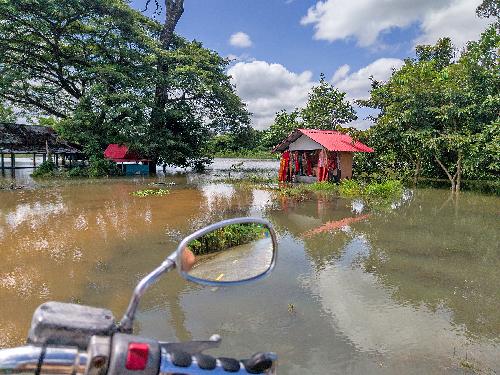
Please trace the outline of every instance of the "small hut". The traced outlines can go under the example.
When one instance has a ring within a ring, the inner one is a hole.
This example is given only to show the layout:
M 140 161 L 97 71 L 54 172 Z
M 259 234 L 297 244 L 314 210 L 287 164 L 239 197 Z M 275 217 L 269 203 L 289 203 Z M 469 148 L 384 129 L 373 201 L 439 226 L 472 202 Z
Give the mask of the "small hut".
M 352 179 L 353 152 L 373 152 L 374 150 L 360 142 L 354 140 L 347 134 L 336 131 L 308 129 L 296 129 L 271 152 L 282 152 L 279 175 L 279 180 L 283 182 L 287 181 L 292 182 L 305 182 L 309 183 L 317 181 L 328 181 L 337 182 L 343 179 Z
M 115 162 L 125 175 L 149 175 L 149 164 L 150 160 L 142 157 L 136 153 L 130 150 L 126 145 L 114 144 L 109 144 L 104 153 L 104 157 Z

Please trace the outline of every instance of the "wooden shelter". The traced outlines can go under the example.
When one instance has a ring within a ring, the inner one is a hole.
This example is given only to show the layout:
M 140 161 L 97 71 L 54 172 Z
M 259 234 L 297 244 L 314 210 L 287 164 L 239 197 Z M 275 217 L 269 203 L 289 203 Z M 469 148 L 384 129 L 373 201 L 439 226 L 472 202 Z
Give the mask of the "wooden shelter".
M 336 131 L 308 129 L 298 129 L 293 132 L 277 146 L 271 152 L 281 152 L 282 156 L 280 166 L 280 181 L 312 182 L 317 181 L 337 181 L 347 178 L 352 178 L 353 152 L 373 152 L 374 150 L 360 142 L 354 140 L 347 134 Z
M 62 140 L 53 129 L 49 127 L 0 122 L 0 168 L 3 175 L 6 168 L 14 173 L 15 169 L 32 168 L 36 168 L 36 157 L 41 155 L 45 162 L 48 153 L 52 155 L 57 166 L 59 165 L 59 160 L 61 157 L 61 164 L 65 164 L 67 159 L 71 165 L 72 160 L 76 160 L 81 159 L 81 151 L 79 146 Z M 33 156 L 33 166 L 16 166 L 16 154 L 28 154 Z M 10 164 L 6 165 L 5 155 L 10 158 Z

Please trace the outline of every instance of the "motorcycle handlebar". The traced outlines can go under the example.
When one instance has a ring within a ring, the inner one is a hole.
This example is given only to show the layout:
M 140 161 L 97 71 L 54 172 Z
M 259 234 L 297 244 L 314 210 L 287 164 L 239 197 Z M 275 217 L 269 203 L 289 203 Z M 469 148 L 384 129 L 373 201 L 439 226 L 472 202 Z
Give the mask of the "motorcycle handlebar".
M 0 374 L 32 373 L 39 374 L 73 374 L 84 375 L 87 364 L 87 353 L 80 351 L 75 347 L 41 347 L 30 345 L 21 347 L 0 350 Z
M 65 374 L 88 375 L 88 367 L 89 354 L 78 350 L 76 347 L 57 347 L 28 345 L 20 347 L 0 350 L 0 374 L 24 374 L 28 373 L 39 374 Z M 203 374 L 276 374 L 276 355 L 272 353 L 257 353 L 247 360 L 238 360 L 222 357 L 216 358 L 199 353 L 193 355 L 180 351 L 169 351 L 165 348 L 161 348 L 161 353 L 159 369 L 144 369 L 146 373 L 152 373 L 166 374 L 177 373 L 198 375 Z M 108 375 L 115 375 L 111 372 L 123 373 L 118 368 L 125 370 L 125 364 L 110 364 L 109 370 L 116 369 L 112 372 L 108 371 Z

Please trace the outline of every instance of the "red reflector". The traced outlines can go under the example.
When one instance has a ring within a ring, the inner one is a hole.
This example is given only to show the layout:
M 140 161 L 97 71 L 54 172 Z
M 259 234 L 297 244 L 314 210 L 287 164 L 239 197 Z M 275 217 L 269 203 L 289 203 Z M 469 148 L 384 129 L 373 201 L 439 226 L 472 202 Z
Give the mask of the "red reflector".
M 146 368 L 148 357 L 149 352 L 149 348 L 148 344 L 144 343 L 129 343 L 126 361 L 126 368 L 129 370 L 143 370 Z

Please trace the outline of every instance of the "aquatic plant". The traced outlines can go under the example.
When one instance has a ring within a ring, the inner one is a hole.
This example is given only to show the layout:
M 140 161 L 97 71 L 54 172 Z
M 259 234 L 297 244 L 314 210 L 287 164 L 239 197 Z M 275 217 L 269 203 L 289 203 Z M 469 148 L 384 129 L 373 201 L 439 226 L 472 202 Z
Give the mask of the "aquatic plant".
M 161 189 L 145 189 L 141 190 L 138 190 L 131 193 L 131 195 L 138 197 L 158 196 L 164 196 L 170 194 L 169 190 Z

